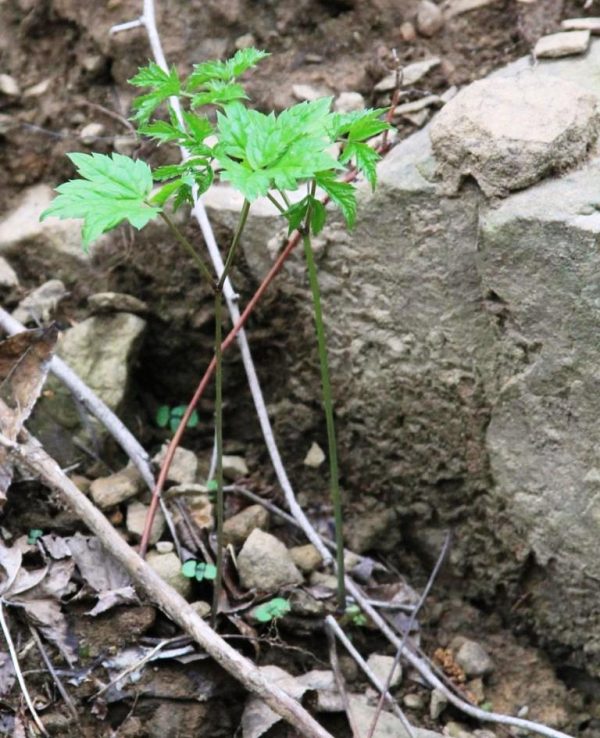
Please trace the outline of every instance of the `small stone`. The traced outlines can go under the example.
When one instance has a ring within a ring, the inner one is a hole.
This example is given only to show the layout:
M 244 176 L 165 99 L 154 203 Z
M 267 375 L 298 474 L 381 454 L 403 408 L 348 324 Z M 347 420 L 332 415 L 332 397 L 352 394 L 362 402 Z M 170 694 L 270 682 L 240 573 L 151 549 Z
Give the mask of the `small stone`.
M 473 731 L 473 738 L 497 738 L 496 734 L 490 730 L 484 729 L 480 729 Z
M 406 708 L 413 710 L 423 710 L 426 704 L 423 695 L 416 693 L 409 693 L 403 696 L 403 703 Z
M 23 95 L 25 98 L 34 97 L 39 97 L 45 95 L 48 91 L 50 87 L 52 82 L 52 78 L 47 78 L 26 89 Z
M 333 575 L 318 571 L 313 571 L 310 576 L 309 582 L 311 586 L 315 586 L 326 587 L 334 591 L 337 589 L 337 578 Z
M 536 44 L 534 50 L 534 56 L 538 58 L 558 58 L 573 55 L 579 55 L 585 53 L 590 45 L 590 30 L 562 32 L 542 37 Z
M 17 287 L 19 284 L 18 276 L 7 260 L 0 256 L 0 286 L 3 287 L 10 288 Z
M 438 689 L 434 689 L 431 694 L 429 710 L 430 716 L 433 720 L 437 720 L 445 709 L 448 703 L 446 696 Z
M 47 281 L 34 290 L 22 300 L 12 314 L 15 319 L 25 324 L 32 322 L 37 324 L 49 322 L 48 321 L 61 300 L 67 295 L 67 290 L 63 282 L 57 279 Z
M 250 589 L 254 588 L 260 591 L 275 591 L 284 586 L 302 583 L 303 579 L 302 575 L 295 565 L 288 550 L 281 541 L 275 537 L 256 528 L 248 538 L 238 556 L 237 562 L 241 585 L 245 588 Z
M 477 677 L 466 683 L 466 687 L 470 694 L 474 697 L 476 704 L 481 704 L 485 699 L 485 694 L 483 680 L 481 677 Z
M 174 457 L 167 476 L 168 481 L 181 485 L 195 483 L 198 475 L 198 460 L 194 452 L 178 446 L 175 452 Z M 157 455 L 152 459 L 159 467 L 165 458 L 168 446 L 164 444 Z
M 317 87 L 305 84 L 292 85 L 292 93 L 295 98 L 300 101 L 305 101 L 312 102 L 316 100 L 329 95 L 331 90 L 323 87 Z
M 425 109 L 414 113 L 404 113 L 402 117 L 416 127 L 421 128 L 429 119 L 431 115 L 431 111 L 429 109 Z
M 429 95 L 414 101 L 398 105 L 394 110 L 394 115 L 404 115 L 418 112 L 433 105 L 440 105 L 440 97 L 436 95 Z
M 136 468 L 131 465 L 107 477 L 97 479 L 92 482 L 90 486 L 90 494 L 94 502 L 99 508 L 104 510 L 117 505 L 139 494 L 144 487 L 143 479 Z
M 156 550 L 159 554 L 165 554 L 170 553 L 174 551 L 174 546 L 173 542 L 169 541 L 158 541 L 155 546 Z
M 268 512 L 261 504 L 255 504 L 246 508 L 239 513 L 229 518 L 224 522 L 223 531 L 225 544 L 237 547 L 242 545 L 254 529 L 266 530 L 269 525 L 270 517 Z
M 250 473 L 243 457 L 236 455 L 223 455 L 222 460 L 224 477 L 230 481 L 234 481 L 239 478 L 247 476 Z
M 83 493 L 86 494 L 89 492 L 92 481 L 86 477 L 79 474 L 75 474 L 70 477 L 71 482 Z
M 567 31 L 587 30 L 593 35 L 600 35 L 600 17 L 590 17 L 586 18 L 582 18 L 566 19 L 561 22 L 561 27 Z
M 207 602 L 200 600 L 191 603 L 191 606 L 199 617 L 204 618 L 211 614 L 212 609 L 211 605 Z
M 247 33 L 238 37 L 235 41 L 235 48 L 239 50 L 254 47 L 256 46 L 256 39 L 252 33 Z
M 106 64 L 105 57 L 99 54 L 94 54 L 90 55 L 86 55 L 82 60 L 82 66 L 85 71 L 93 75 L 100 74 L 98 73 L 102 72 Z
M 448 0 L 444 5 L 444 14 L 447 19 L 484 7 L 496 2 L 496 0 Z
M 441 9 L 434 3 L 429 0 L 421 0 L 418 7 L 417 12 L 416 23 L 419 34 L 426 37 L 431 37 L 438 33 L 444 26 L 444 18 Z
M 289 549 L 290 554 L 295 564 L 303 573 L 308 574 L 322 565 L 322 558 L 315 546 L 312 543 L 300 546 L 296 546 Z
M 433 69 L 440 65 L 441 61 L 439 57 L 432 57 L 421 61 L 410 64 L 401 69 L 400 80 L 400 86 L 409 87 L 414 85 L 429 73 Z M 390 92 L 396 88 L 396 73 L 393 72 L 381 80 L 374 88 L 376 92 Z
M 135 297 L 127 294 L 111 292 L 95 293 L 88 298 L 88 305 L 93 313 L 112 312 L 126 312 L 143 315 L 148 313 L 149 309 L 147 304 Z
M 323 451 L 317 443 L 313 442 L 306 455 L 303 464 L 312 468 L 318 468 L 325 460 L 325 455 Z
M 122 136 L 116 136 L 113 140 L 113 148 L 117 153 L 128 156 L 131 156 L 138 145 L 138 140 L 132 136 L 120 135 Z
M 334 102 L 334 109 L 339 112 L 344 113 L 363 110 L 365 107 L 365 99 L 360 93 L 348 91 L 346 92 L 341 92 Z
M 304 61 L 308 64 L 321 64 L 323 61 L 323 56 L 318 54 L 308 52 L 305 56 Z
M 18 97 L 20 94 L 20 89 L 18 84 L 16 80 L 11 76 L 7 74 L 0 74 L 0 93 L 6 96 L 11 97 Z
M 473 738 L 473 734 L 469 731 L 463 726 L 456 722 L 450 721 L 445 725 L 444 732 L 445 735 L 449 736 L 449 738 Z
M 389 677 L 390 672 L 394 663 L 394 657 L 373 653 L 367 658 L 367 663 L 371 670 L 381 683 L 385 685 Z M 399 685 L 402 679 L 402 667 L 399 663 L 395 669 L 390 683 L 390 687 L 395 687 Z
M 149 507 L 137 501 L 129 504 L 127 508 L 126 521 L 126 527 L 128 531 L 136 540 L 141 538 L 144 530 Z M 161 510 L 157 509 L 153 522 L 150 534 L 149 542 L 152 546 L 159 541 L 165 529 L 165 520 Z
M 479 643 L 471 640 L 465 640 L 456 654 L 455 658 L 456 662 L 464 671 L 467 677 L 473 677 L 484 676 L 491 673 L 494 669 L 494 665 L 489 655 Z
M 155 551 L 150 551 L 147 556 L 147 562 L 156 572 L 159 576 L 185 598 L 189 597 L 192 589 L 192 581 L 181 573 L 181 563 L 178 557 L 174 553 L 160 554 Z
M 104 134 L 105 128 L 103 124 L 93 122 L 86 125 L 80 132 L 79 136 L 83 143 L 87 145 L 93 144 L 96 140 Z
M 293 591 L 290 600 L 292 614 L 304 617 L 318 617 L 323 615 L 325 611 L 325 605 L 320 601 L 313 597 L 303 589 L 298 589 Z
M 400 35 L 403 41 L 407 43 L 411 43 L 415 41 L 417 36 L 415 27 L 412 22 L 406 21 L 401 24 L 400 29 Z

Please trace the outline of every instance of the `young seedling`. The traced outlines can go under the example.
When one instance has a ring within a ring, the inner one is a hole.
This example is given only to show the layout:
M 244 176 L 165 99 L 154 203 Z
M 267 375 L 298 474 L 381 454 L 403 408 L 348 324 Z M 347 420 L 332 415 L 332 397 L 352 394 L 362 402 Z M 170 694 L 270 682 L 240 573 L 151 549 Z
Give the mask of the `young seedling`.
M 181 573 L 188 578 L 194 578 L 198 581 L 209 580 L 215 580 L 217 573 L 217 568 L 212 564 L 201 562 L 191 559 L 184 563 L 181 568 Z
M 258 622 L 267 623 L 278 619 L 284 616 L 290 612 L 291 608 L 289 601 L 284 598 L 276 597 L 258 606 L 252 610 L 252 615 Z
M 126 220 L 138 229 L 160 216 L 213 290 L 215 307 L 215 394 L 217 562 L 213 604 L 213 625 L 217 614 L 223 567 L 222 370 L 222 295 L 225 282 L 233 264 L 252 202 L 265 196 L 276 206 L 292 230 L 297 229 L 302 237 L 313 303 L 328 442 L 331 495 L 334 509 L 337 551 L 338 598 L 341 608 L 345 607 L 342 513 L 331 385 L 318 278 L 311 239 L 323 229 L 329 212 L 317 196 L 317 187 L 340 209 L 349 229 L 357 219 L 355 186 L 340 179 L 351 167 L 358 169 L 375 188 L 378 154 L 365 142 L 390 127 L 380 117 L 384 110 L 374 109 L 343 114 L 331 112 L 332 98 L 300 103 L 277 114 L 266 114 L 246 107 L 246 94 L 238 78 L 268 54 L 254 49 L 243 49 L 226 61 L 209 61 L 194 66 L 192 73 L 182 80 L 174 67 L 167 71 L 152 63 L 138 71 L 131 84 L 149 90 L 134 101 L 133 106 L 140 133 L 160 143 L 178 144 L 188 153 L 183 163 L 163 166 L 152 171 L 146 163 L 120 155 L 68 154 L 82 178 L 58 186 L 58 196 L 41 217 L 83 218 L 83 247 Z M 244 197 L 239 220 L 220 275 L 213 275 L 204 259 L 171 219 L 165 206 L 170 203 L 174 211 L 207 190 L 215 180 L 227 181 Z M 174 96 L 182 102 L 182 114 L 179 119 L 167 101 Z M 169 119 L 157 118 L 157 110 L 165 103 Z M 296 193 L 304 187 L 306 194 L 292 203 L 290 193 Z M 341 154 L 334 156 L 331 147 L 338 143 Z M 155 192 L 154 181 L 164 183 Z
M 155 419 L 157 425 L 161 428 L 169 427 L 172 432 L 176 431 L 185 413 L 187 407 L 182 405 L 173 407 L 167 405 L 163 405 L 158 408 Z M 199 421 L 198 413 L 194 410 L 189 419 L 186 426 L 188 428 L 194 428 L 198 425 Z

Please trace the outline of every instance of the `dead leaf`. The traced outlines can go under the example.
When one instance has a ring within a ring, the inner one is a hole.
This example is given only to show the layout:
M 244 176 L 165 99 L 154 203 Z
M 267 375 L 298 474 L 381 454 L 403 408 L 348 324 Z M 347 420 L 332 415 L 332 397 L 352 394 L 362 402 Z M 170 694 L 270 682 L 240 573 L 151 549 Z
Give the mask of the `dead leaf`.
M 124 568 L 111 556 L 107 553 L 97 538 L 84 536 L 78 533 L 74 536 L 64 539 L 83 579 L 98 595 L 98 600 L 95 606 L 88 614 L 95 616 L 117 605 L 137 603 L 137 597 L 129 576 Z
M 61 610 L 60 599 L 70 592 L 70 582 L 75 564 L 70 560 L 55 562 L 46 567 L 29 571 L 22 567 L 22 553 L 17 547 L 8 548 L 0 540 L 0 565 L 4 571 L 4 576 L 0 586 L 0 594 L 7 605 L 20 608 L 32 623 L 39 627 L 44 636 L 56 645 L 70 664 L 74 663 L 77 659 L 74 640 L 69 634 L 66 620 Z
M 16 679 L 16 676 L 12 660 L 7 652 L 0 652 L 0 697 L 5 697 L 11 690 Z
M 25 331 L 0 342 L 0 432 L 12 441 L 16 441 L 19 433 L 37 401 L 46 378 L 58 335 L 56 323 L 46 328 Z M 13 466 L 8 448 L 0 447 L 0 507 L 4 504 L 7 491 L 13 477 Z

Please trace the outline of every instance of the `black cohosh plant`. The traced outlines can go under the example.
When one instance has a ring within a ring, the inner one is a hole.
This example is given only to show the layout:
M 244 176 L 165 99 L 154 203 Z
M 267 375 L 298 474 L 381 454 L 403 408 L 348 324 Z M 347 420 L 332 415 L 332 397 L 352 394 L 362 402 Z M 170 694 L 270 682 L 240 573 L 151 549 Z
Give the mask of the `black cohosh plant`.
M 347 113 L 331 112 L 332 98 L 299 103 L 277 114 L 265 114 L 247 106 L 245 90 L 237 79 L 268 54 L 254 49 L 243 49 L 226 61 L 209 61 L 196 65 L 184 80 L 174 67 L 166 71 L 154 63 L 140 69 L 130 83 L 149 91 L 133 100 L 134 116 L 140 134 L 158 142 L 181 145 L 187 154 L 184 162 L 151 169 L 145 162 L 124 156 L 74 153 L 68 155 L 81 176 L 57 187 L 58 195 L 41 217 L 83 218 L 83 248 L 125 220 L 139 230 L 156 217 L 162 219 L 213 290 L 215 310 L 215 394 L 217 562 L 213 607 L 213 623 L 217 613 L 223 567 L 222 370 L 222 296 L 225 279 L 231 270 L 252 203 L 259 197 L 268 197 L 289 225 L 289 231 L 298 230 L 302 239 L 313 303 L 327 433 L 331 496 L 335 518 L 339 604 L 345 607 L 343 523 L 331 384 L 318 278 L 311 239 L 323 229 L 329 212 L 317 195 L 319 189 L 340 210 L 348 227 L 353 228 L 356 217 L 356 187 L 342 178 L 352 169 L 361 172 L 374 189 L 379 154 L 366 142 L 390 127 L 381 118 L 384 110 L 372 109 Z M 228 181 L 244 198 L 236 230 L 225 257 L 223 274 L 217 275 L 171 219 L 167 205 L 175 211 L 206 191 L 215 180 Z M 178 116 L 169 100 L 178 97 L 182 112 Z M 167 119 L 156 116 L 166 106 Z

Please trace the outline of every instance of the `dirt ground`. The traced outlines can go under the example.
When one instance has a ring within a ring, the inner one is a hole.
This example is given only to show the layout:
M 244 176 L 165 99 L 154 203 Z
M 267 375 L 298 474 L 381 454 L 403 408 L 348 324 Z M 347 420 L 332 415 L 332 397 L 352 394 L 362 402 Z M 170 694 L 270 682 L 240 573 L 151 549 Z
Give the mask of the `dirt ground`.
M 202 59 L 227 56 L 248 41 L 272 54 L 251 77 L 247 87 L 257 108 L 278 110 L 295 102 L 294 85 L 311 85 L 324 94 L 359 91 L 369 105 L 378 103 L 373 87 L 394 67 L 394 52 L 401 66 L 436 55 L 442 63 L 406 96 L 406 101 L 467 83 L 530 51 L 533 42 L 545 31 L 556 29 L 563 17 L 600 14 L 596 2 L 584 10 L 581 2 L 496 0 L 446 19 L 444 26 L 429 38 L 415 29 L 416 1 L 408 0 L 158 0 L 158 20 L 167 57 L 184 70 Z M 143 32 L 138 29 L 110 36 L 110 26 L 139 16 L 141 3 L 136 0 L 0 0 L 0 74 L 10 75 L 18 84 L 18 94 L 0 94 L 0 217 L 10 212 L 21 191 L 39 182 L 54 186 L 72 174 L 65 152 L 92 150 L 81 139 L 81 130 L 91 122 L 102 122 L 103 130 L 92 149 L 107 154 L 119 146 L 136 155 L 160 157 L 147 143 L 131 142 L 128 118 L 133 91 L 125 82 L 151 55 Z M 46 726 L 54 736 L 236 736 L 243 704 L 237 683 L 203 659 L 186 665 L 173 661 L 147 670 L 139 683 L 107 699 L 90 698 L 100 685 L 96 677 L 86 678 L 102 660 L 130 646 L 176 635 L 174 627 L 150 606 L 116 608 L 93 620 L 83 614 L 88 608 L 74 601 L 67 609 L 69 623 L 79 640 L 79 667 L 63 670 L 77 705 L 80 724 L 74 723 L 33 648 L 22 655 Z M 137 295 L 160 314 L 165 297 L 170 299 L 169 314 L 153 321 L 134 377 L 136 428 L 146 447 L 157 447 L 164 437 L 151 421 L 167 387 L 180 393 L 182 402 L 197 380 L 192 356 L 211 350 L 211 311 L 193 312 L 190 302 L 206 304 L 207 296 L 187 275 L 172 274 L 173 253 L 136 254 L 133 233 L 128 233 L 96 262 L 94 275 L 85 283 L 69 283 L 70 297 L 62 305 L 57 319 L 65 326 L 86 316 L 86 296 L 103 288 Z M 535 633 L 510 632 L 488 604 L 463 602 L 460 583 L 448 577 L 421 617 L 421 646 L 428 655 L 449 647 L 456 635 L 483 642 L 497 667 L 485 687 L 485 700 L 497 711 L 519 711 L 585 738 L 600 736 L 600 686 L 581 673 L 563 668 L 535 648 Z M 293 623 L 263 635 L 260 663 L 276 663 L 300 671 L 323 667 L 324 636 Z M 28 481 L 19 485 L 20 497 L 11 503 L 11 517 L 2 523 L 16 538 L 37 527 L 63 535 L 82 529 L 78 522 L 47 499 L 40 500 L 40 486 Z M 248 399 L 241 399 L 235 413 L 229 410 L 229 451 L 241 446 L 260 460 L 257 427 L 244 424 L 251 411 Z M 30 735 L 17 730 L 28 722 L 18 688 L 3 692 L 0 662 L 0 735 Z M 52 276 L 40 265 L 15 258 L 22 287 L 3 296 L 8 310 L 29 290 Z M 441 721 L 428 715 L 428 691 L 416 680 L 407 680 L 397 695 L 418 694 L 425 705 L 411 713 L 418 724 L 441 731 Z M 259 313 L 249 335 L 262 364 L 268 368 L 270 353 L 279 350 Z M 385 562 L 415 576 L 414 586 L 422 585 L 427 572 L 417 554 L 408 550 L 389 555 Z M 229 393 L 242 392 L 243 378 L 237 359 L 230 359 Z M 356 629 L 356 642 L 368 651 L 383 647 L 376 635 Z M 206 431 L 192 432 L 190 443 L 205 454 L 212 440 Z M 323 721 L 336 735 L 347 735 L 348 727 L 340 717 L 329 715 Z M 16 620 L 13 627 L 21 649 L 27 645 L 28 631 Z M 350 660 L 343 661 L 347 680 L 360 680 Z M 445 715 L 475 730 L 459 713 L 448 710 Z M 416 130 L 407 120 L 399 128 L 404 136 Z M 60 655 L 48 647 L 53 660 L 60 664 Z M 511 735 L 500 729 L 490 735 Z M 285 321 L 284 307 L 276 319 Z M 161 368 L 168 362 L 169 377 Z

